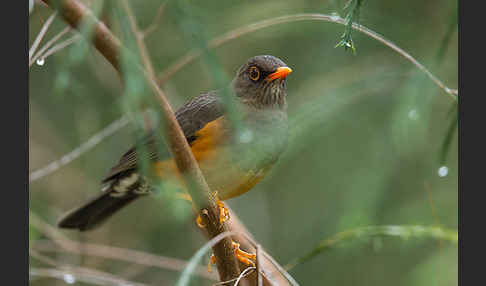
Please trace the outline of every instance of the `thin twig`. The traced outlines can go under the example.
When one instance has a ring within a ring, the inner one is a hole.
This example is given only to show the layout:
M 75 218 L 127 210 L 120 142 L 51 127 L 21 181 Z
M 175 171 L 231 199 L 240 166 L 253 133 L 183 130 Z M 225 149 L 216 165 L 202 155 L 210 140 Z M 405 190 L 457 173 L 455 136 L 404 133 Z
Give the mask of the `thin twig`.
M 47 20 L 43 25 L 34 42 L 29 50 L 29 63 L 38 46 L 42 40 L 46 33 L 49 27 L 57 14 L 57 12 L 54 12 Z
M 241 273 L 236 280 L 233 286 L 237 286 L 239 283 L 241 279 L 250 274 L 252 273 L 250 272 L 256 269 L 256 267 L 248 267 L 243 271 Z M 230 282 L 232 281 L 228 281 L 226 282 Z
M 69 38 L 62 42 L 57 44 L 50 49 L 45 52 L 46 53 L 42 55 L 42 58 L 45 59 L 51 55 L 59 51 L 76 42 L 82 39 L 81 35 L 77 34 Z
M 266 251 L 262 250 L 262 254 L 269 260 L 270 260 L 272 264 L 276 267 L 281 274 L 285 276 L 286 279 L 290 282 L 292 286 L 299 286 L 298 282 L 276 261 L 271 255 L 269 255 Z
M 34 245 L 33 248 L 42 251 L 46 251 L 53 250 L 57 251 L 64 250 L 72 253 L 83 254 L 119 260 L 137 264 L 161 268 L 169 270 L 180 271 L 187 265 L 187 262 L 177 259 L 155 255 L 139 251 L 96 244 L 80 243 L 69 239 L 60 231 L 46 222 L 32 211 L 29 211 L 29 223 L 40 232 L 61 247 L 53 248 L 40 243 Z M 208 273 L 204 267 L 199 267 L 195 272 L 200 276 L 214 280 L 214 276 Z
M 99 21 L 85 5 L 79 1 L 73 0 L 41 0 L 50 6 L 51 6 L 60 10 L 65 21 L 75 28 L 80 28 L 83 21 L 89 22 L 93 24 L 93 39 L 94 45 L 107 60 L 112 64 L 115 69 L 119 70 L 121 45 L 120 42 L 106 26 L 103 22 Z
M 29 210 L 29 225 L 32 225 L 36 229 L 47 237 L 51 239 L 63 249 L 72 251 L 76 248 L 67 237 L 57 229 L 52 226 L 46 222 L 36 214 Z
M 41 48 L 39 50 L 29 61 L 29 69 L 33 63 L 39 58 L 41 57 L 42 53 L 55 43 L 55 42 L 65 34 L 71 30 L 71 27 L 67 26 L 60 32 L 55 36 L 52 38 Z
M 312 250 L 306 254 L 292 261 L 285 266 L 287 270 L 291 269 L 297 265 L 306 262 L 322 252 L 330 249 L 336 245 L 336 244 L 346 240 L 370 237 L 396 237 L 404 239 L 417 238 L 429 238 L 447 241 L 456 244 L 458 243 L 458 235 L 457 230 L 448 229 L 435 226 L 407 225 L 383 225 L 379 226 L 370 226 L 360 227 L 338 233 L 330 238 L 323 240 Z
M 225 232 L 221 233 L 207 241 L 192 257 L 186 267 L 181 274 L 179 279 L 176 284 L 176 286 L 183 286 L 188 285 L 189 280 L 196 266 L 205 253 L 211 248 L 217 244 L 224 239 L 232 236 L 238 234 L 238 232 L 230 231 Z M 232 278 L 224 281 L 229 281 L 234 278 Z
M 41 254 L 37 251 L 33 249 L 29 248 L 29 256 L 31 256 L 43 263 L 47 264 L 54 267 L 58 267 L 59 265 L 56 261 L 51 258 Z
M 106 245 L 89 243 L 82 243 L 70 240 L 63 243 L 65 244 L 69 244 L 69 249 L 62 249 L 54 246 L 52 241 L 44 240 L 42 241 L 38 241 L 31 247 L 35 250 L 43 252 L 53 252 L 66 251 L 70 253 L 97 257 L 122 261 L 141 265 L 151 267 L 155 267 L 166 270 L 177 271 L 182 271 L 187 266 L 188 262 L 180 259 L 157 255 L 136 250 L 116 247 Z M 216 275 L 208 272 L 206 267 L 198 266 L 195 270 L 195 275 L 212 280 L 217 280 Z
M 301 21 L 307 21 L 311 20 L 331 22 L 345 25 L 345 20 L 339 16 L 314 13 L 303 13 L 301 14 L 287 15 L 274 18 L 268 19 L 235 29 L 215 38 L 208 43 L 208 48 L 215 48 L 225 43 L 249 33 L 268 27 L 280 24 Z M 452 89 L 448 87 L 425 67 L 413 57 L 402 49 L 393 43 L 377 33 L 367 28 L 360 24 L 353 23 L 353 29 L 359 31 L 384 44 L 408 60 L 423 72 L 439 87 L 456 101 L 458 93 L 457 89 Z M 194 60 L 202 54 L 202 50 L 192 50 L 178 60 L 159 74 L 158 79 L 158 83 L 162 85 L 174 74 L 182 68 Z
M 261 247 L 258 243 L 257 245 L 256 250 L 256 262 L 257 280 L 257 286 L 262 286 L 263 284 L 263 283 L 260 270 L 261 266 Z
M 82 282 L 98 285 L 106 286 L 121 285 L 144 286 L 148 286 L 147 284 L 130 281 L 125 280 L 111 274 L 92 269 L 86 268 L 77 267 L 73 267 L 69 269 L 63 270 L 52 268 L 37 268 L 31 267 L 29 270 L 29 275 L 33 277 L 45 277 L 54 278 L 66 281 L 68 278 L 72 282 L 78 280 Z
M 94 147 L 107 137 L 111 135 L 129 123 L 129 119 L 125 116 L 123 116 L 110 124 L 99 132 L 94 135 L 85 142 L 70 152 L 64 155 L 59 159 L 50 163 L 47 165 L 30 173 L 29 178 L 30 183 L 35 181 L 54 172 L 60 168 L 68 164 L 80 156 Z
M 222 285 L 238 280 L 241 275 L 243 279 L 244 278 L 252 273 L 252 271 L 247 271 L 247 269 L 254 270 L 255 270 L 255 267 L 249 267 L 243 271 L 238 278 L 234 278 L 230 280 L 226 281 L 224 281 L 212 284 L 213 286 Z
M 162 16 L 165 11 L 166 6 L 168 1 L 165 1 L 165 2 L 161 4 L 155 17 L 152 23 L 142 31 L 141 32 L 142 39 L 146 37 L 158 28 L 158 26 L 162 18 Z

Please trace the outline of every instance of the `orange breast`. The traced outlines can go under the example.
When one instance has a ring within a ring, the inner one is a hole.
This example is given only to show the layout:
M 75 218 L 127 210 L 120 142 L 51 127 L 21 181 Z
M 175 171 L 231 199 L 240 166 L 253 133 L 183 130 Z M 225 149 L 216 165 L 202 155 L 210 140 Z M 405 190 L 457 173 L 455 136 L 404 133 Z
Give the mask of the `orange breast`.
M 225 122 L 223 117 L 219 117 L 219 118 L 209 123 L 196 133 L 195 132 L 196 140 L 191 143 L 191 149 L 196 159 L 199 163 L 205 160 L 210 160 L 216 158 L 213 156 L 221 156 L 222 148 L 224 148 L 225 143 L 228 138 L 227 130 L 225 127 Z
M 217 191 L 219 198 L 223 200 L 240 195 L 250 190 L 265 176 L 270 166 L 259 170 L 245 170 L 240 169 L 235 159 L 238 156 L 232 156 L 229 144 L 229 130 L 225 125 L 225 121 L 223 117 L 219 118 L 209 123 L 195 134 L 196 138 L 191 145 L 191 149 L 208 184 L 213 191 Z M 160 161 L 155 164 L 155 171 L 162 180 L 171 179 L 183 186 L 182 180 L 173 158 L 165 161 Z

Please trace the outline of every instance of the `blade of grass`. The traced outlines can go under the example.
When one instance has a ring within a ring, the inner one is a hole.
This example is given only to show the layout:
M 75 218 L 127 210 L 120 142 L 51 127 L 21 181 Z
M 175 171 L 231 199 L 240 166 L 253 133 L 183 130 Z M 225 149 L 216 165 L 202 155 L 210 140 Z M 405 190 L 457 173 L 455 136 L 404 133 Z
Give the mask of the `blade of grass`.
M 42 53 L 55 43 L 55 42 L 65 34 L 71 30 L 71 27 L 68 26 L 47 42 L 29 61 L 29 69 L 33 63 L 39 58 L 41 57 Z
M 355 240 L 367 237 L 385 236 L 388 237 L 398 237 L 403 239 L 418 238 L 426 238 L 442 240 L 457 244 L 458 240 L 458 233 L 457 231 L 435 226 L 405 225 L 385 225 L 383 226 L 372 226 L 362 227 L 338 233 L 332 237 L 322 241 L 311 251 L 307 254 L 294 260 L 286 265 L 285 269 L 289 270 L 300 264 L 310 260 L 320 254 L 330 249 L 339 243 L 350 240 Z
M 54 12 L 47 20 L 43 25 L 39 33 L 34 41 L 34 42 L 29 50 L 29 63 L 33 55 L 37 49 L 39 45 L 46 33 L 49 27 L 57 14 L 57 12 Z

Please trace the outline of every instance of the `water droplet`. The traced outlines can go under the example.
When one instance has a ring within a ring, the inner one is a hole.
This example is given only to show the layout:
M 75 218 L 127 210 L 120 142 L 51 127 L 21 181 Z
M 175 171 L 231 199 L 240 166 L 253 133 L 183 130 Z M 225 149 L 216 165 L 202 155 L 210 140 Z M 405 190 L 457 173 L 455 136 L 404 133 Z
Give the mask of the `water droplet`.
M 339 14 L 336 12 L 332 12 L 331 15 L 331 17 L 330 17 L 332 21 L 338 21 L 340 18 Z
M 418 119 L 419 117 L 419 115 L 416 109 L 412 109 L 408 112 L 408 116 L 410 120 L 414 120 L 414 121 Z
M 249 130 L 245 130 L 243 131 L 242 131 L 239 137 L 241 143 L 248 143 L 252 141 L 253 137 L 253 133 Z
M 37 58 L 36 64 L 40 66 L 43 66 L 45 62 L 45 59 L 43 58 L 39 58 L 38 60 Z
M 76 282 L 76 278 L 73 275 L 69 274 L 64 274 L 63 278 L 66 283 L 70 284 L 74 284 Z
M 443 177 L 447 176 L 448 172 L 448 167 L 444 166 L 441 166 L 438 170 L 438 175 L 439 177 Z

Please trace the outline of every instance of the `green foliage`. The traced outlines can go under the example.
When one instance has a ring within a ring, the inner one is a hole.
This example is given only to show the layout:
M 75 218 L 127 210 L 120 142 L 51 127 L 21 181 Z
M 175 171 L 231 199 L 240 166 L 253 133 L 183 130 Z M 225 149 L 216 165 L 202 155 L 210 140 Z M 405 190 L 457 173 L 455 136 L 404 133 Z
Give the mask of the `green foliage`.
M 413 226 L 401 225 L 388 225 L 384 226 L 375 226 L 361 227 L 339 233 L 330 238 L 322 240 L 315 248 L 308 253 L 296 259 L 285 267 L 287 270 L 291 269 L 298 265 L 310 260 L 316 256 L 336 246 L 336 245 L 345 241 L 354 241 L 376 237 L 397 237 L 404 240 L 415 239 L 432 239 L 445 241 L 457 244 L 458 240 L 458 235 L 457 231 L 433 226 L 423 226 L 417 225 Z
M 341 39 L 335 47 L 344 47 L 345 51 L 350 50 L 356 55 L 356 48 L 352 38 L 352 27 L 355 22 L 359 24 L 359 18 L 360 10 L 364 0 L 349 0 L 345 6 L 343 10 L 347 10 L 345 18 L 345 30 L 341 37 Z
M 221 2 L 169 1 L 157 29 L 144 39 L 156 71 L 161 73 L 191 51 L 202 51 L 202 55 L 170 76 L 162 87 L 174 110 L 199 93 L 226 86 L 240 65 L 250 57 L 261 54 L 275 55 L 285 61 L 293 70 L 287 81 L 290 136 L 287 150 L 269 174 L 250 192 L 226 202 L 244 223 L 260 244 L 279 262 L 306 263 L 304 267 L 294 267 L 290 274 L 303 285 L 457 285 L 458 170 L 457 161 L 457 104 L 439 92 L 436 86 L 404 58 L 368 36 L 359 41 L 359 56 L 351 57 L 333 48 L 334 35 L 345 30 L 338 45 L 355 52 L 356 34 L 351 35 L 352 23 L 358 23 L 363 1 L 346 1 L 345 26 L 319 21 L 297 21 L 272 25 L 236 36 L 214 49 L 207 44 L 227 32 L 281 16 L 300 13 L 330 13 L 345 1 L 309 1 L 225 1 Z M 54 225 L 61 214 L 99 192 L 101 179 L 128 149 L 137 144 L 142 155 L 142 168 L 149 163 L 143 145 L 147 119 L 155 129 L 164 125 L 157 103 L 138 67 L 141 61 L 127 18 L 116 1 L 107 1 L 97 13 L 128 47 L 121 56 L 124 77 L 120 79 L 111 66 L 88 44 L 74 45 L 53 55 L 41 66 L 34 63 L 29 74 L 30 127 L 29 164 L 32 172 L 69 152 L 121 116 L 128 115 L 131 123 L 57 171 L 30 184 L 31 209 Z M 156 182 L 155 199 L 142 198 L 112 218 L 99 230 L 80 234 L 65 231 L 69 237 L 84 242 L 106 244 L 190 261 L 195 266 L 201 266 L 200 258 L 208 254 L 208 248 L 198 252 L 206 241 L 196 226 L 190 204 L 179 197 L 180 190 L 170 182 Z M 361 16 L 365 24 L 411 54 L 450 88 L 457 88 L 457 16 L 456 3 L 429 2 L 415 1 L 368 1 Z M 72 254 L 56 254 L 53 259 L 62 264 L 80 265 L 122 276 L 130 269 L 132 280 L 150 285 L 174 285 L 182 276 L 179 272 Z M 130 1 L 139 27 L 148 27 L 156 15 L 161 1 Z M 41 28 L 39 18 L 46 20 L 53 11 L 37 4 L 29 18 L 31 43 Z M 58 17 L 40 46 L 66 26 Z M 45 236 L 29 226 L 29 243 L 32 248 Z M 211 285 L 215 283 L 192 273 L 191 285 Z M 449 168 L 446 177 L 437 176 L 438 161 Z M 52 279 L 31 280 L 32 286 L 51 285 Z M 160 133 L 156 132 L 159 152 L 167 152 Z

